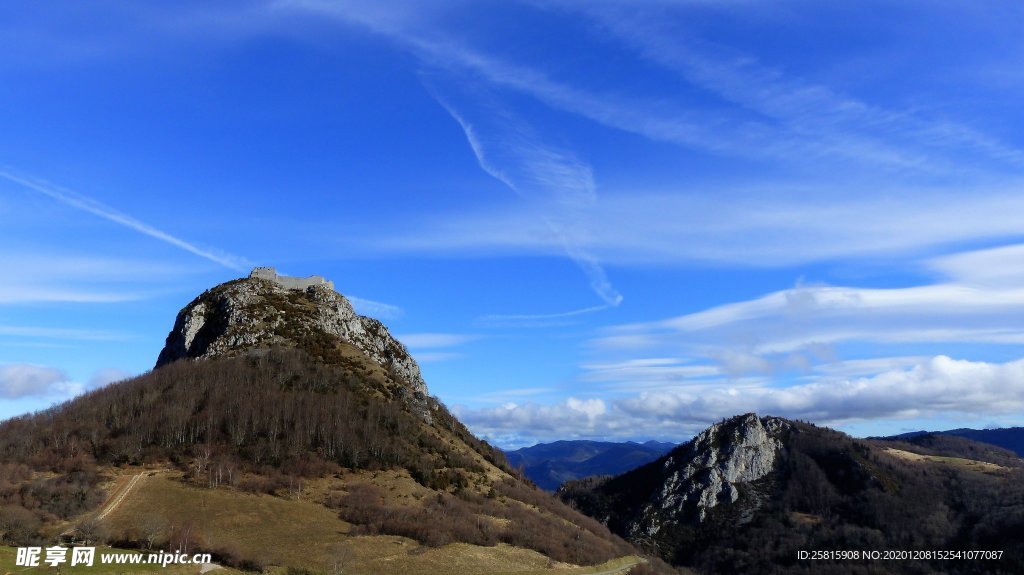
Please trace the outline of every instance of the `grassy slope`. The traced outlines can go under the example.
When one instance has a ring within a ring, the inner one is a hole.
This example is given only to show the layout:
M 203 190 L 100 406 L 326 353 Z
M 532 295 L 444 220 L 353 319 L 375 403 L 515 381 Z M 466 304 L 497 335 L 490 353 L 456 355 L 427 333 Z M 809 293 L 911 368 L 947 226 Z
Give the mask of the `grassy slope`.
M 992 463 L 977 460 L 958 457 L 930 455 L 925 455 L 898 449 L 890 448 L 885 448 L 886 452 L 901 459 L 917 462 L 924 462 L 943 463 L 972 471 L 987 472 L 991 473 L 1008 470 L 1006 467 Z
M 215 549 L 230 546 L 250 557 L 258 557 L 272 564 L 325 566 L 327 546 L 349 530 L 349 525 L 338 518 L 336 513 L 310 501 L 291 501 L 280 498 L 242 493 L 224 489 L 200 489 L 187 486 L 166 474 L 149 477 L 141 483 L 119 508 L 108 516 L 109 527 L 116 531 L 138 527 L 151 515 L 162 517 L 173 528 L 191 523 L 207 547 Z
M 301 566 L 318 571 L 331 572 L 334 563 L 340 559 L 347 573 L 393 573 L 405 575 L 434 574 L 558 573 L 573 574 L 593 573 L 634 562 L 632 558 L 623 558 L 602 566 L 579 568 L 564 564 L 551 563 L 548 558 L 534 551 L 503 545 L 483 547 L 459 543 L 437 548 L 424 547 L 412 539 L 390 536 L 349 536 L 350 525 L 338 518 L 337 512 L 322 506 L 319 501 L 330 492 L 343 491 L 346 485 L 371 481 L 411 505 L 431 493 L 403 473 L 396 472 L 348 473 L 344 478 L 315 481 L 306 485 L 302 498 L 294 499 L 244 493 L 229 489 L 202 489 L 188 486 L 177 480 L 175 472 L 145 478 L 123 504 L 107 518 L 108 527 L 114 530 L 125 530 L 141 525 L 149 515 L 159 515 L 176 527 L 190 523 L 210 548 L 229 546 L 245 556 L 259 558 L 269 565 Z

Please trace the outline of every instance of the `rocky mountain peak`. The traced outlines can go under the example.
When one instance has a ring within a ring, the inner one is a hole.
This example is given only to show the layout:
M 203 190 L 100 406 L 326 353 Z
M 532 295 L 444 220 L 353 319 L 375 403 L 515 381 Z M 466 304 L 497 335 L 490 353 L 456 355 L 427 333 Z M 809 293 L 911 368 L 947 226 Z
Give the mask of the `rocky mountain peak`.
M 205 291 L 180 311 L 156 363 L 157 368 L 180 359 L 208 358 L 258 352 L 276 346 L 300 348 L 319 358 L 342 357 L 354 348 L 384 369 L 390 378 L 402 387 L 401 392 L 412 402 L 422 407 L 426 405 L 427 389 L 418 366 L 402 344 L 392 337 L 385 326 L 377 320 L 357 314 L 348 300 L 333 289 L 333 283 L 316 276 L 309 278 L 293 278 L 277 275 L 273 268 L 256 268 L 249 277 L 230 281 Z
M 654 535 L 665 522 L 674 523 L 703 522 L 711 509 L 722 503 L 735 504 L 741 497 L 741 489 L 766 476 L 775 469 L 777 456 L 783 445 L 783 435 L 792 427 L 788 421 L 775 417 L 760 417 L 752 413 L 732 418 L 713 425 L 696 436 L 692 441 L 670 453 L 660 465 L 664 480 L 630 528 L 632 535 Z M 747 508 L 751 513 L 759 505 L 756 489 L 746 489 Z

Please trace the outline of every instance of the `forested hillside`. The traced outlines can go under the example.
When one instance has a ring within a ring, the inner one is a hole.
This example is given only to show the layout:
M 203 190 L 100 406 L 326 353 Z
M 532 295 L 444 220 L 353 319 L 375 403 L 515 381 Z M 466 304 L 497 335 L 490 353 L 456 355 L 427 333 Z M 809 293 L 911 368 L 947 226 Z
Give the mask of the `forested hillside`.
M 366 470 L 398 470 L 438 496 L 439 507 L 400 504 L 373 487 L 339 491 L 322 502 L 338 511 L 342 519 L 361 526 L 361 533 L 402 535 L 433 546 L 459 541 L 485 546 L 504 543 L 536 550 L 558 561 L 593 564 L 631 553 L 632 549 L 596 522 L 578 514 L 511 474 L 500 452 L 472 436 L 438 401 L 430 399 L 430 424 L 382 388 L 372 386 L 357 363 L 330 365 L 314 361 L 302 350 L 282 349 L 246 356 L 173 363 L 144 376 L 101 389 L 45 412 L 0 423 L 0 536 L 11 543 L 41 541 L 41 527 L 84 517 L 105 498 L 100 486 L 105 470 L 113 466 L 170 466 L 183 472 L 183 482 L 209 489 L 226 489 L 287 496 L 295 482 Z

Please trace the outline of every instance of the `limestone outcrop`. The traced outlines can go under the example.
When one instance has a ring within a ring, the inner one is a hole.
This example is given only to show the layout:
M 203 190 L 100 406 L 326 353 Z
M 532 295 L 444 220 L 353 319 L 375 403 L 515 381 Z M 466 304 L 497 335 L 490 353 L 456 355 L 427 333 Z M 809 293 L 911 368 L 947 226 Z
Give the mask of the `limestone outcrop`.
M 377 320 L 357 314 L 348 300 L 333 289 L 330 282 L 314 282 L 303 289 L 286 287 L 292 284 L 254 275 L 227 282 L 204 292 L 181 310 L 158 358 L 156 368 L 180 359 L 196 359 L 256 352 L 275 346 L 300 347 L 315 354 L 336 350 L 338 343 L 349 344 L 380 366 L 402 387 L 401 391 L 410 402 L 427 414 L 426 405 L 427 389 L 417 364 L 402 344 L 390 335 L 386 327 Z
M 720 504 L 734 504 L 741 498 L 740 489 L 766 476 L 775 469 L 777 456 L 783 445 L 783 435 L 790 427 L 790 423 L 783 419 L 774 417 L 760 417 L 753 413 L 735 417 L 711 426 L 696 436 L 691 442 L 671 453 L 661 462 L 663 480 L 660 487 L 629 527 L 630 536 L 655 535 L 664 523 L 703 522 L 710 510 Z M 755 490 L 748 488 L 744 505 L 749 516 L 759 504 Z

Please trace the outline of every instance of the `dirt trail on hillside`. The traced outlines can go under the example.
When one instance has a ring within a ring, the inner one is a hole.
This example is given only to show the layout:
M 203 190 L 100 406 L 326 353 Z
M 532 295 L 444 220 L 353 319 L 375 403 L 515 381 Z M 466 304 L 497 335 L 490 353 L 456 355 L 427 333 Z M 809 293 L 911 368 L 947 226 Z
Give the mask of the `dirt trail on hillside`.
M 118 507 L 130 493 L 148 474 L 153 473 L 150 471 L 144 471 L 137 474 L 130 479 L 125 486 L 119 489 L 115 489 L 112 493 L 111 497 L 96 517 L 97 520 L 101 520 L 118 508 Z

